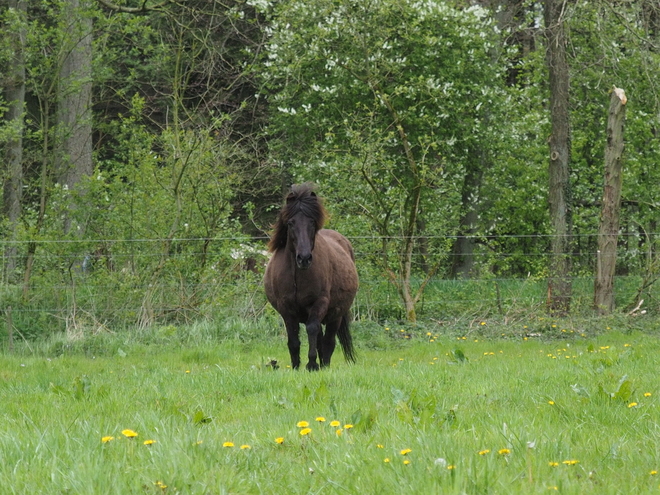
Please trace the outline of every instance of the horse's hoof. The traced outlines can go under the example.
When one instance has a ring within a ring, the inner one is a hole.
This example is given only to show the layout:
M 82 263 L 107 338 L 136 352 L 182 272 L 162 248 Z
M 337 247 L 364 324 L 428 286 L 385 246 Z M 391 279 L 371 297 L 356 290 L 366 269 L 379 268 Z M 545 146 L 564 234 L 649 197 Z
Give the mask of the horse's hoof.
M 309 362 L 306 367 L 307 370 L 310 371 L 318 371 L 319 369 L 319 365 L 315 362 Z

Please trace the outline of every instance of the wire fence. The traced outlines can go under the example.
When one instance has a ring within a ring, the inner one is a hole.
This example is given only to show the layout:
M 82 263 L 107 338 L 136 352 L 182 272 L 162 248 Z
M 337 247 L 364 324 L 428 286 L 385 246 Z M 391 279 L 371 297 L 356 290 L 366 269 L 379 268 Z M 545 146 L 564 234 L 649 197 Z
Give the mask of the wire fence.
M 155 325 L 184 325 L 202 320 L 211 321 L 230 317 L 255 318 L 274 315 L 274 310 L 267 305 L 262 286 L 263 271 L 267 262 L 266 238 L 217 237 L 213 238 L 149 239 L 42 239 L 28 242 L 1 241 L 3 275 L 0 287 L 0 309 L 4 309 L 5 318 L 0 320 L 0 339 L 13 327 L 27 339 L 55 332 L 76 330 L 93 331 L 148 327 Z M 451 248 L 456 236 L 418 237 L 424 248 L 413 252 L 414 271 L 409 284 L 414 295 L 424 285 L 416 306 L 419 318 L 439 321 L 467 315 L 475 318 L 506 317 L 543 311 L 546 303 L 550 236 L 474 236 L 475 246 L 469 253 L 454 253 Z M 392 240 L 388 253 L 381 251 L 384 238 L 372 235 L 352 236 L 360 278 L 360 289 L 352 310 L 357 320 L 392 321 L 403 319 L 405 314 L 397 279 L 400 237 Z M 660 276 L 660 265 L 653 236 L 622 235 L 619 244 L 619 267 L 615 281 L 616 308 L 621 312 L 634 308 L 660 312 L 660 290 L 655 282 Z M 575 236 L 582 248 L 573 253 L 572 292 L 571 309 L 576 313 L 592 311 L 597 235 Z M 451 272 L 456 260 L 468 257 L 470 262 L 469 276 L 455 277 Z M 509 250 L 494 250 L 494 245 L 511 247 L 510 241 L 526 241 Z M 383 256 L 389 259 L 389 268 L 384 267 Z

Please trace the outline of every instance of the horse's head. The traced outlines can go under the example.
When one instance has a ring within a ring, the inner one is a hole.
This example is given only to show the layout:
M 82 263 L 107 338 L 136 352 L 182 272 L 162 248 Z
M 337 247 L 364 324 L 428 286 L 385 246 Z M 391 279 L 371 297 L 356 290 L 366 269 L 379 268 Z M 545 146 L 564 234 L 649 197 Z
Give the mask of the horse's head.
M 287 222 L 288 238 L 288 245 L 294 251 L 296 264 L 299 269 L 308 269 L 312 263 L 314 247 L 317 229 L 317 225 L 313 218 L 309 217 L 302 211 L 298 211 L 289 218 Z
M 314 249 L 316 234 L 323 226 L 326 217 L 326 213 L 320 200 L 315 193 L 311 184 L 293 186 L 279 215 L 275 227 L 275 232 L 269 244 L 270 251 L 274 251 L 286 246 L 293 251 L 297 268 L 306 269 L 310 267 L 313 257 L 312 253 Z

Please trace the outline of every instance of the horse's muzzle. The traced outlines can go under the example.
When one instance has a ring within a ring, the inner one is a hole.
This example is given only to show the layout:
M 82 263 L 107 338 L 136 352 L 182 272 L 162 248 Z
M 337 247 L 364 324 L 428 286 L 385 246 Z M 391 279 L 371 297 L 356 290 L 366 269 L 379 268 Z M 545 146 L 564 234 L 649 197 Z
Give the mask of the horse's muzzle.
M 308 269 L 311 265 L 312 261 L 312 254 L 310 253 L 307 255 L 302 255 L 298 254 L 296 257 L 296 264 L 299 269 L 303 269 L 304 270 Z

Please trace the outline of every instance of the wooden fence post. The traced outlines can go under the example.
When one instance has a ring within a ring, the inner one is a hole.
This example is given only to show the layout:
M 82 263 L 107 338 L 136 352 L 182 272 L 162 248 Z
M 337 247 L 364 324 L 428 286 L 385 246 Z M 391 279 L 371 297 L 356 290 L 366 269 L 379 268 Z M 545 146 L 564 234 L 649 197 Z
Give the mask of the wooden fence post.
M 7 325 L 8 341 L 9 353 L 13 352 L 13 327 L 12 310 L 11 306 L 9 306 L 6 311 L 7 317 Z
M 605 171 L 603 196 L 598 237 L 598 245 L 596 271 L 594 286 L 594 308 L 601 315 L 610 314 L 614 309 L 614 291 L 613 284 L 616 262 L 616 258 L 619 224 L 621 191 L 622 187 L 622 157 L 624 146 L 623 135 L 624 131 L 626 96 L 623 90 L 615 87 L 612 91 L 607 124 L 607 139 L 605 151 Z

